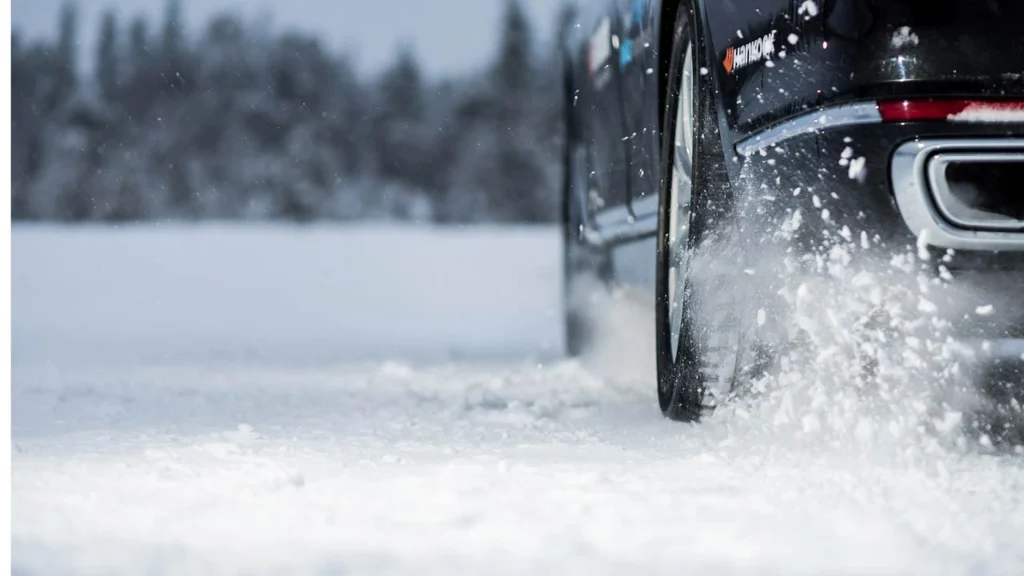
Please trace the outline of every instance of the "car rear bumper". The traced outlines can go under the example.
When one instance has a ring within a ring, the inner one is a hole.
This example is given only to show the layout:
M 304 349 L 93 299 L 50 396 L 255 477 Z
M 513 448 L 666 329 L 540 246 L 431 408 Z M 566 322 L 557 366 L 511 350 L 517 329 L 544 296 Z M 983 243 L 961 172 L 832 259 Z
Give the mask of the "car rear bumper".
M 807 253 L 822 253 L 827 246 L 845 242 L 856 252 L 869 252 L 885 259 L 910 255 L 914 267 L 944 281 L 945 289 L 931 293 L 936 316 L 949 322 L 963 349 L 979 359 L 1021 360 L 1024 349 L 1024 231 L 967 233 L 936 224 L 927 185 L 917 178 L 921 165 L 915 153 L 901 159 L 899 151 L 916 147 L 915 142 L 980 142 L 996 147 L 1024 147 L 1024 124 L 925 122 L 886 123 L 870 119 L 868 107 L 862 106 L 849 115 L 850 108 L 816 112 L 806 117 L 823 119 L 816 125 L 787 130 L 778 126 L 737 146 L 737 157 L 729 171 L 738 202 L 748 213 L 747 240 L 761 245 L 778 241 L 779 233 L 799 210 L 802 215 L 800 227 L 786 240 L 790 248 Z

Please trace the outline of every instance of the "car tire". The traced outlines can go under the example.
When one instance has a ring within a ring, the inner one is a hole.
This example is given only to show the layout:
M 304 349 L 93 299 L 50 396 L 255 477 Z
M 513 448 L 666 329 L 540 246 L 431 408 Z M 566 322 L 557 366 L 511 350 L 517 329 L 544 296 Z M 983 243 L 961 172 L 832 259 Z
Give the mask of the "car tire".
M 742 319 L 739 312 L 737 267 L 742 270 L 742 250 L 730 255 L 720 251 L 735 237 L 730 231 L 728 180 L 725 168 L 725 158 L 717 123 L 714 86 L 702 64 L 712 60 L 707 58 L 694 11 L 684 4 L 677 15 L 666 85 L 661 164 L 664 175 L 660 194 L 656 271 L 656 345 L 659 405 L 664 415 L 675 420 L 694 421 L 731 390 L 740 356 Z M 709 260 L 714 260 L 715 266 L 703 266 Z M 701 274 L 694 274 L 699 261 Z
M 564 149 L 561 218 L 563 243 L 563 291 L 562 295 L 566 354 L 571 357 L 579 357 L 590 348 L 595 335 L 594 314 L 589 305 L 596 293 L 607 284 L 611 276 L 610 257 L 606 249 L 587 242 L 584 236 L 585 228 L 585 203 L 588 174 L 585 149 L 572 122 L 571 97 L 567 96 L 566 125 L 566 143 Z
M 607 260 L 603 252 L 587 245 L 580 238 L 579 226 L 569 221 L 563 225 L 563 301 L 565 336 L 565 349 L 568 356 L 577 357 L 585 353 L 592 345 L 596 330 L 594 323 L 594 313 L 589 305 L 596 293 L 605 283 Z

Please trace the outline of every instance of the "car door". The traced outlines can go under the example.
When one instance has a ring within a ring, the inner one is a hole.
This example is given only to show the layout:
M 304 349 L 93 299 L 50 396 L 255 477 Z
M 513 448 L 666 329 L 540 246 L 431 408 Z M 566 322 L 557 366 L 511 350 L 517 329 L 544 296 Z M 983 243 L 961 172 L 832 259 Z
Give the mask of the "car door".
M 708 0 L 701 4 L 705 32 L 711 33 L 707 43 L 711 56 L 700 67 L 702 73 L 718 84 L 717 93 L 722 100 L 726 119 L 733 128 L 743 119 L 770 115 L 779 98 L 771 92 L 784 85 L 788 89 L 792 84 L 777 83 L 765 74 L 765 69 L 784 69 L 788 73 L 800 73 L 799 67 L 779 59 L 795 28 L 791 21 L 817 12 L 817 3 L 800 0 Z M 661 174 L 660 159 L 662 117 L 660 107 L 662 86 L 660 45 L 662 2 L 655 0 L 617 0 L 628 40 L 622 43 L 619 56 L 624 116 L 628 138 L 630 209 L 638 228 L 654 230 L 656 225 Z M 738 50 L 747 56 L 746 60 L 727 57 Z M 754 47 L 770 46 L 755 58 L 752 51 Z M 777 61 L 765 66 L 764 61 L 772 57 Z
M 617 55 L 621 40 L 621 19 L 616 16 L 615 4 L 606 1 L 581 15 L 580 25 L 585 34 L 579 58 L 582 70 L 582 79 L 573 98 L 580 124 L 585 159 L 583 163 L 587 182 L 587 196 L 585 200 L 590 220 L 598 231 L 620 225 L 629 218 L 628 209 L 629 184 L 628 179 L 629 161 L 625 120 L 622 111 L 620 66 Z
M 659 29 L 660 3 L 655 0 L 617 0 L 623 28 L 623 39 L 620 43 L 618 58 L 622 80 L 622 100 L 627 152 L 630 159 L 629 179 L 630 209 L 638 227 L 653 231 L 656 226 L 660 174 L 659 157 L 660 142 L 659 85 Z

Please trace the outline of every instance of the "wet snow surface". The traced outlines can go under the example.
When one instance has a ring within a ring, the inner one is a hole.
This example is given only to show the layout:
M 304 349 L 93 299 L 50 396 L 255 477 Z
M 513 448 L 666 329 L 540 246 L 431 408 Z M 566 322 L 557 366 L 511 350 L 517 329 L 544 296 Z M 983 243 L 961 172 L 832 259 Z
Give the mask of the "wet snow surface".
M 789 419 L 769 400 L 719 412 L 698 427 L 666 422 L 657 412 L 650 372 L 648 307 L 620 295 L 606 302 L 615 334 L 585 363 L 560 359 L 559 240 L 555 230 L 462 230 L 161 227 L 123 230 L 16 228 L 13 240 L 13 566 L 21 574 L 663 573 L 714 574 L 1018 574 L 1024 571 L 1024 466 L 1020 458 L 921 434 L 895 434 L 898 407 L 874 425 L 855 419 L 853 437 L 824 433 L 835 410 L 808 403 L 820 424 L 810 426 L 798 400 L 788 399 Z M 818 364 L 814 373 L 827 398 L 846 403 L 840 378 L 827 379 Z

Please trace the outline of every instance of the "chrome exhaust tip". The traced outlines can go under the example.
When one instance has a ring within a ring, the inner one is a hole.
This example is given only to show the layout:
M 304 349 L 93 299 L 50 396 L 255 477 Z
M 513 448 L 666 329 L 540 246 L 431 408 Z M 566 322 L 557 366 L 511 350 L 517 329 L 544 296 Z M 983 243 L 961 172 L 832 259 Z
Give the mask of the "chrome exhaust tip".
M 984 250 L 1024 250 L 1024 139 L 1008 138 L 978 139 L 919 140 L 902 144 L 894 155 L 890 166 L 894 193 L 901 215 L 909 228 L 929 245 L 944 248 Z
M 927 177 L 932 198 L 940 214 L 952 225 L 967 230 L 1024 231 L 1024 151 L 1016 152 L 989 151 L 985 152 L 970 152 L 950 151 L 935 154 L 927 160 Z

